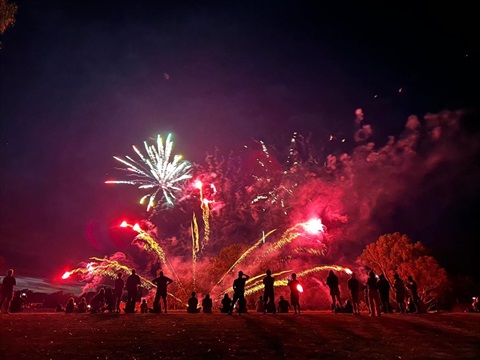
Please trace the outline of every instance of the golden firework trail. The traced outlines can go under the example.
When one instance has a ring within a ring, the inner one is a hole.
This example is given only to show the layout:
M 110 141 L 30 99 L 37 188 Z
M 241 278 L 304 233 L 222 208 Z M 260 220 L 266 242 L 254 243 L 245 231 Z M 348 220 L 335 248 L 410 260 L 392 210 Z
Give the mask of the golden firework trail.
M 124 159 L 114 156 L 114 159 L 125 165 L 127 167 L 118 169 L 129 173 L 130 180 L 111 180 L 104 182 L 107 184 L 122 184 L 137 185 L 139 189 L 151 189 L 151 191 L 140 199 L 142 205 L 147 198 L 148 200 L 147 211 L 156 206 L 155 199 L 160 195 L 165 201 L 167 205 L 173 205 L 176 198 L 175 194 L 181 192 L 183 183 L 191 178 L 191 166 L 190 162 L 183 160 L 181 155 L 175 155 L 172 161 L 170 161 L 171 153 L 173 146 L 171 139 L 171 133 L 166 137 L 165 146 L 163 146 L 163 141 L 160 135 L 157 136 L 156 145 L 149 145 L 145 140 L 144 145 L 147 155 L 146 157 L 134 146 L 132 147 L 142 162 L 136 161 L 127 155 Z
M 221 283 L 226 276 L 241 262 L 246 258 L 246 256 L 263 243 L 264 243 L 264 239 L 277 230 L 275 229 L 271 230 L 266 234 L 262 234 L 262 236 L 257 242 L 244 252 L 219 280 L 212 288 L 210 291 Z
M 142 229 L 138 224 L 132 225 L 125 221 L 121 223 L 120 227 L 130 227 L 139 234 L 132 240 L 132 244 L 135 244 L 135 242 L 143 242 L 143 249 L 148 252 L 154 252 L 159 258 L 161 260 L 162 266 L 165 265 L 174 276 L 177 283 L 180 289 L 187 295 L 187 293 L 179 277 L 174 268 L 167 257 L 165 252 L 158 242 L 147 232 Z
M 266 274 L 260 274 L 247 280 L 246 285 L 245 292 L 245 296 L 247 296 L 263 290 L 264 289 L 263 278 Z M 351 274 L 351 270 L 347 268 L 337 265 L 326 265 L 322 266 L 319 266 L 308 269 L 301 272 L 297 273 L 297 279 L 316 272 L 327 270 L 344 271 L 348 274 Z M 282 279 L 275 279 L 274 287 L 288 286 L 288 281 L 287 277 Z M 293 270 L 285 270 L 271 275 L 274 277 L 278 277 L 288 273 L 293 273 Z M 234 291 L 232 287 L 229 287 L 221 292 L 218 296 L 222 296 L 226 293 Z
M 108 259 L 95 257 L 91 257 L 92 262 L 87 263 L 84 267 L 80 267 L 66 272 L 61 278 L 65 279 L 74 274 L 79 273 L 85 275 L 108 277 L 115 279 L 119 271 L 124 271 L 122 272 L 128 273 L 131 271 L 130 267 L 121 264 L 117 261 Z M 151 281 L 144 278 L 145 277 L 140 276 L 141 284 L 144 287 L 148 289 L 155 287 L 155 286 Z
M 167 260 L 166 259 L 166 255 L 163 249 L 158 243 L 155 239 L 152 238 L 148 233 L 143 230 L 139 230 L 137 235 L 132 242 L 133 245 L 136 242 L 142 242 L 143 244 L 143 249 L 148 252 L 154 252 L 159 258 L 162 262 L 164 264 L 166 264 Z
M 192 243 L 192 259 L 193 281 L 193 287 L 195 292 L 196 282 L 196 274 L 197 252 L 198 254 L 200 248 L 199 245 L 199 238 L 198 225 L 195 214 L 194 212 L 191 225 Z
M 210 234 L 210 226 L 209 222 L 210 212 L 208 200 L 203 200 L 201 205 L 203 222 L 204 222 L 204 241 L 202 244 L 202 248 L 208 243 Z

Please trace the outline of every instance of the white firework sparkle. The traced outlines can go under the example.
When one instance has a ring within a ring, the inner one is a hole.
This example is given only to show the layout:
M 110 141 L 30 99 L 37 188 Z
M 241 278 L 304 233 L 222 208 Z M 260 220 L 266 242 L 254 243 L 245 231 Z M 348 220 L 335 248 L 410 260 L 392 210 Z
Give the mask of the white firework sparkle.
M 125 168 L 117 168 L 128 173 L 129 180 L 111 180 L 104 182 L 108 184 L 124 184 L 137 185 L 139 189 L 152 189 L 149 193 L 142 197 L 139 203 L 143 204 L 147 198 L 148 200 L 147 211 L 157 206 L 156 201 L 157 197 L 161 197 L 167 205 L 173 205 L 177 194 L 182 191 L 182 185 L 193 176 L 190 173 L 192 166 L 187 160 L 183 160 L 181 155 L 174 155 L 172 162 L 170 159 L 173 146 L 170 133 L 165 140 L 165 146 L 163 146 L 163 141 L 160 135 L 157 136 L 156 145 L 150 145 L 144 140 L 144 144 L 147 156 L 144 156 L 134 145 L 133 148 L 141 160 L 141 162 L 136 161 L 129 156 L 125 156 L 125 159 L 114 156 L 115 159 L 125 165 Z

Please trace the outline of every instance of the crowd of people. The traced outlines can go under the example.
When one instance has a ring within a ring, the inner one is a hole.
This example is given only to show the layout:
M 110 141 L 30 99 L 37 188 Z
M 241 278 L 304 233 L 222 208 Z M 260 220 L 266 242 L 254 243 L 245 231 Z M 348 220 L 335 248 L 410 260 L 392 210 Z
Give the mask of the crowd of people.
M 367 280 L 363 283 L 357 278 L 355 273 L 351 273 L 346 285 L 349 292 L 349 298 L 342 304 L 338 277 L 333 270 L 330 270 L 324 284 L 328 287 L 331 300 L 331 310 L 335 313 L 348 313 L 360 315 L 360 299 L 363 292 L 363 300 L 370 316 L 379 316 L 383 313 L 389 314 L 394 312 L 403 313 L 417 313 L 421 311 L 421 302 L 416 281 L 409 275 L 405 281 L 400 278 L 399 274 L 393 274 L 393 289 L 384 274 L 376 275 L 373 271 L 369 272 Z M 123 309 L 124 313 L 134 313 L 139 299 L 139 287 L 142 281 L 133 268 L 125 282 L 121 271 L 117 275 L 113 287 L 102 287 L 91 299 L 88 304 L 86 297 L 81 297 L 76 304 L 74 296 L 69 299 L 62 310 L 68 313 L 120 313 Z M 279 297 L 278 303 L 275 303 L 275 279 L 272 275 L 271 270 L 267 270 L 263 279 L 263 294 L 256 303 L 256 311 L 264 313 L 287 313 L 291 310 L 296 314 L 300 314 L 300 294 L 303 290 L 301 285 L 294 272 L 288 279 L 287 286 L 290 292 L 290 302 L 283 295 Z M 219 309 L 221 313 L 233 315 L 234 311 L 240 315 L 247 312 L 247 301 L 245 297 L 245 285 L 250 276 L 240 271 L 232 284 L 233 294 L 231 298 L 228 293 L 223 294 Z M 152 307 L 149 307 L 146 298 L 140 300 L 140 313 L 167 313 L 168 308 L 167 300 L 168 286 L 174 282 L 160 270 L 159 276 L 152 280 L 156 287 L 156 292 Z M 13 269 L 9 269 L 3 280 L 0 295 L 0 309 L 1 313 L 7 313 L 15 307 L 14 290 L 16 283 Z M 196 292 L 192 292 L 186 308 L 188 313 L 213 313 L 213 300 L 208 293 L 199 301 Z M 392 289 L 397 309 L 394 311 L 390 301 L 390 293 Z M 473 311 L 479 311 L 478 298 L 474 298 Z M 127 294 L 125 306 L 121 310 L 121 304 L 126 289 Z

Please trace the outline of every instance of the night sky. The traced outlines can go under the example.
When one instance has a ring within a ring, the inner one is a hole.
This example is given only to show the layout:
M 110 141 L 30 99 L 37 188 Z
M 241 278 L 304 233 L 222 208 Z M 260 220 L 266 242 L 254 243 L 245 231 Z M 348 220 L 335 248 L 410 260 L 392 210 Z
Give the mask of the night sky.
M 460 1 L 446 6 L 430 0 L 420 7 L 404 2 L 389 4 L 363 5 L 344 2 L 327 6 L 318 1 L 69 1 L 18 1 L 16 24 L 3 35 L 0 55 L 0 259 L 1 277 L 8 266 L 15 268 L 19 277 L 26 276 L 53 278 L 91 256 L 103 256 L 115 249 L 112 243 L 91 241 L 88 232 L 95 231 L 111 237 L 113 227 L 125 214 L 138 216 L 137 191 L 132 187 L 108 187 L 103 182 L 114 175 L 114 155 L 131 154 L 131 146 L 158 134 L 173 133 L 176 152 L 193 161 L 202 161 L 206 152 L 216 148 L 233 149 L 252 139 L 270 140 L 282 137 L 288 139 L 294 130 L 317 137 L 351 132 L 356 107 L 361 107 L 381 137 L 401 133 L 408 115 L 462 109 L 476 110 L 479 100 L 479 24 L 473 6 L 462 6 Z M 454 274 L 480 276 L 472 248 L 480 238 L 478 212 L 480 184 L 459 198 L 452 197 L 447 207 L 440 209 L 432 202 L 429 227 L 407 225 L 411 219 L 400 224 L 398 230 L 407 232 L 434 250 L 442 265 Z M 475 116 L 467 125 L 470 132 L 479 131 Z M 469 166 L 478 178 L 479 161 Z

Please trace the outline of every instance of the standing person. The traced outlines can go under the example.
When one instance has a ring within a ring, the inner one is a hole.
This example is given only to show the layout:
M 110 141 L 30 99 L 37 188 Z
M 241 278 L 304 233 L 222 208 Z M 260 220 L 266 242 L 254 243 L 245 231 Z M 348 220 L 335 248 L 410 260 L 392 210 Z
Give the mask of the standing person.
M 372 271 L 370 271 L 369 276 L 368 280 L 367 278 L 368 296 L 369 300 L 370 310 L 371 311 L 370 316 L 381 316 L 381 310 L 380 299 L 377 282 L 378 282 L 375 273 Z
M 407 278 L 407 281 L 406 286 L 408 290 L 410 298 L 410 301 L 414 306 L 413 312 L 418 314 L 419 310 L 419 305 L 420 299 L 418 293 L 418 288 L 417 283 L 410 274 Z
M 233 297 L 229 313 L 227 314 L 231 315 L 233 314 L 233 310 L 235 305 L 238 300 L 244 301 L 245 299 L 244 295 L 245 289 L 245 285 L 246 281 L 250 278 L 249 275 L 244 274 L 242 271 L 238 271 L 238 278 L 234 280 L 233 285 L 234 294 Z M 241 312 L 238 313 L 241 314 Z
M 117 279 L 115 280 L 114 289 L 114 311 L 118 313 L 120 313 L 120 304 L 123 296 L 125 285 L 125 283 L 123 279 L 122 280 L 123 275 L 120 271 L 118 274 L 117 272 Z
M 264 294 L 263 298 L 264 304 L 264 308 L 263 312 L 266 313 L 267 311 L 267 305 L 270 299 L 273 303 L 274 301 L 274 285 L 275 279 L 271 275 L 271 271 L 269 268 L 266 272 L 266 277 L 263 278 L 264 290 Z M 275 311 L 272 312 L 275 313 Z
M 381 274 L 377 283 L 378 290 L 379 292 L 382 309 L 384 313 L 390 314 L 391 312 L 390 302 L 389 301 L 390 285 L 388 281 L 385 277 L 384 274 Z
M 1 292 L 0 297 L 0 312 L 6 313 L 10 313 L 10 305 L 13 295 L 14 291 L 14 287 L 16 284 L 16 279 L 14 276 L 14 270 L 9 268 L 6 275 L 3 280 Z
M 164 275 L 162 271 L 160 271 L 159 276 L 153 280 L 151 281 L 157 286 L 156 295 L 154 300 L 153 307 L 155 312 L 160 312 L 161 314 L 160 298 L 162 298 L 163 302 L 164 309 L 164 313 L 167 313 L 167 286 L 173 282 L 173 280 L 165 276 Z
M 330 270 L 326 280 L 326 283 L 330 290 L 330 293 L 332 301 L 332 311 L 336 313 L 337 311 L 337 302 L 338 300 L 338 305 L 341 309 L 342 306 L 340 298 L 340 294 L 338 278 L 334 273 L 333 270 Z
M 360 315 L 359 290 L 360 292 L 360 283 L 356 277 L 355 273 L 352 272 L 350 279 L 347 282 L 347 286 L 350 292 L 353 311 L 352 312 L 357 315 Z
M 131 274 L 127 279 L 126 284 L 127 291 L 128 297 L 126 307 L 126 312 L 132 313 L 135 312 L 135 305 L 137 301 L 138 287 L 141 283 L 140 278 L 136 273 L 135 269 L 132 269 Z
M 300 284 L 298 280 L 296 278 L 296 274 L 292 272 L 291 279 L 289 279 L 288 285 L 290 289 L 291 299 L 291 306 L 293 306 L 294 310 L 294 314 L 300 313 L 299 293 L 300 291 L 298 287 Z
M 397 273 L 395 274 L 394 275 L 394 281 L 395 299 L 399 308 L 399 310 L 402 314 L 406 313 L 405 296 L 406 291 L 404 283 Z

